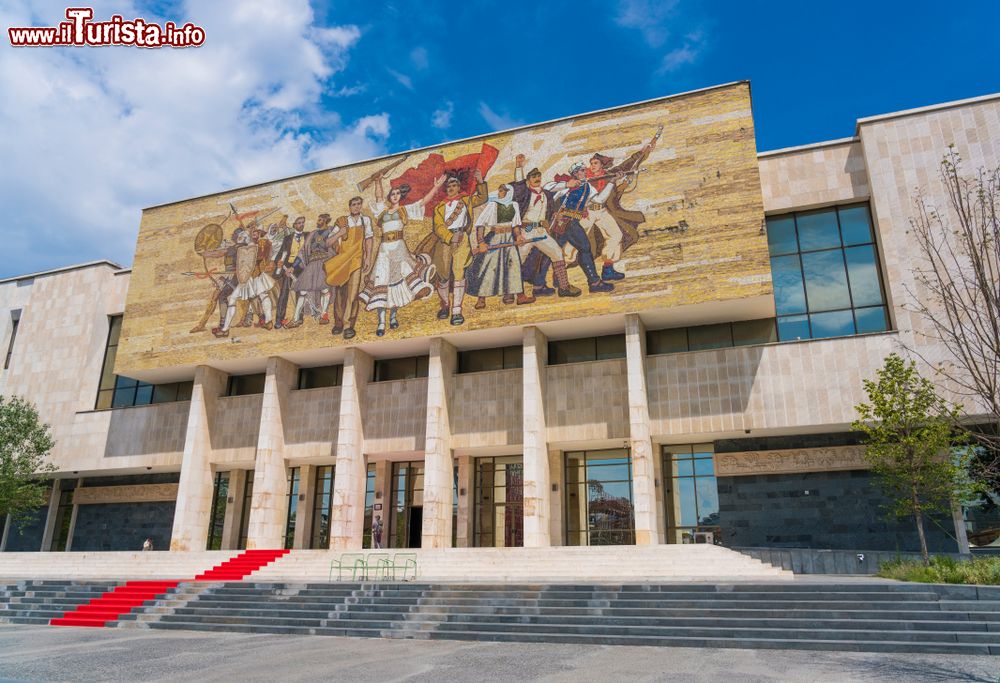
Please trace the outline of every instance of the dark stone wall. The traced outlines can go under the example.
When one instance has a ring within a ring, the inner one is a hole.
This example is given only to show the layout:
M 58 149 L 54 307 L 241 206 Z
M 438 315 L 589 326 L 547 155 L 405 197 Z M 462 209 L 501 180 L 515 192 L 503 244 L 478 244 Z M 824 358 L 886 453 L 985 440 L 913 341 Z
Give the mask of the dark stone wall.
M 132 503 L 87 504 L 79 506 L 72 542 L 72 551 L 92 551 L 141 550 L 144 540 L 148 537 L 152 538 L 155 550 L 169 550 L 175 506 L 175 502 L 144 502 Z
M 19 529 L 16 523 L 12 522 L 9 528 L 5 551 L 12 552 L 39 551 L 44 533 L 48 510 L 48 506 L 37 508 L 32 519 Z
M 725 545 L 735 547 L 781 547 L 905 551 L 919 551 L 919 540 L 912 519 L 895 520 L 887 517 L 884 507 L 887 501 L 878 489 L 870 472 L 863 470 L 855 471 L 758 475 L 718 478 L 720 521 Z M 929 547 L 931 551 L 955 552 L 957 543 L 947 534 L 955 535 L 950 516 L 942 519 L 924 521 Z

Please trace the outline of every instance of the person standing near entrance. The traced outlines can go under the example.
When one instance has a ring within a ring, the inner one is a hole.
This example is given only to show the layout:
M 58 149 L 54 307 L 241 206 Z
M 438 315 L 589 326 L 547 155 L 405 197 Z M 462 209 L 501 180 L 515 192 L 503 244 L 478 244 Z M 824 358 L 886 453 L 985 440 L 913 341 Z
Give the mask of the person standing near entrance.
M 380 515 L 376 515 L 372 525 L 372 533 L 373 549 L 382 549 L 382 542 L 383 526 Z

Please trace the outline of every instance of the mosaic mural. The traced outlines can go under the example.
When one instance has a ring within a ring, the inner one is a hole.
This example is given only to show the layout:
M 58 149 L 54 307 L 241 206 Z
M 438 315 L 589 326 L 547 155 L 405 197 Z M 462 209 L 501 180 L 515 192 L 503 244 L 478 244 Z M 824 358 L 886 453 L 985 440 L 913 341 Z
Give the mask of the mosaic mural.
M 748 83 L 739 83 L 672 97 L 152 208 L 143 212 L 116 369 L 119 373 L 220 359 L 266 356 L 290 351 L 384 339 L 411 337 L 766 295 L 772 291 Z

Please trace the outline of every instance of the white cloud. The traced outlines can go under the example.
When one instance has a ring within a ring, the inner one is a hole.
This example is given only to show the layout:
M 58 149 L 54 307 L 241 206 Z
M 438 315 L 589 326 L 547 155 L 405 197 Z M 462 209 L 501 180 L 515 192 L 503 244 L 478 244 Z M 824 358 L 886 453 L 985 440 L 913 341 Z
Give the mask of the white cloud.
M 667 20 L 673 17 L 676 11 L 680 0 L 618 0 L 618 10 L 615 20 L 620 26 L 639 30 L 650 47 L 658 48 L 664 44 L 670 35 L 670 31 L 665 25 Z
M 414 67 L 419 70 L 426 70 L 429 65 L 429 61 L 428 52 L 426 48 L 422 46 L 417 46 L 410 53 L 410 59 Z
M 454 103 L 450 101 L 446 101 L 442 107 L 437 109 L 432 113 L 431 120 L 431 125 L 436 128 L 443 130 L 447 129 L 451 126 L 452 118 L 454 111 Z
M 412 79 L 407 75 L 396 71 L 390 68 L 386 68 L 387 72 L 396 80 L 402 85 L 409 90 L 413 90 L 413 86 Z
M 702 32 L 694 32 L 686 36 L 682 45 L 669 51 L 662 59 L 658 72 L 661 74 L 675 71 L 683 66 L 694 63 L 700 56 L 704 48 L 704 41 Z
M 510 116 L 508 112 L 498 113 L 496 112 L 484 102 L 479 102 L 479 112 L 488 125 L 495 131 L 509 129 L 523 125 L 524 121 Z
M 174 18 L 204 26 L 207 36 L 203 48 L 147 50 L 122 47 L 92 48 L 11 48 L 0 44 L 0 169 L 0 205 L 4 206 L 5 275 L 101 257 L 130 262 L 142 207 L 250 184 L 383 153 L 390 117 L 381 112 L 345 123 L 338 114 L 321 109 L 321 94 L 338 89 L 334 79 L 362 34 L 356 26 L 317 27 L 308 0 L 220 0 L 207 4 L 188 1 Z M 14 0 L 0 7 L 0 25 L 55 25 L 62 15 L 50 3 Z M 115 13 L 157 19 L 127 0 L 113 0 L 113 4 L 96 3 L 94 19 L 104 19 Z

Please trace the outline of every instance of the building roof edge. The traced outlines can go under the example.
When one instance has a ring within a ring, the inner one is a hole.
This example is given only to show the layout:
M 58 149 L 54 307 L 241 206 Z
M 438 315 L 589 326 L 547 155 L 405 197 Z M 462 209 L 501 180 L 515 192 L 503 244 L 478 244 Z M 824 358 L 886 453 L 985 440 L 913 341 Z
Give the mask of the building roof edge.
M 52 269 L 19 275 L 0 279 L 0 284 L 41 277 L 76 270 L 93 267 L 105 266 L 119 272 L 125 270 L 118 264 L 106 259 L 100 259 L 56 268 Z

